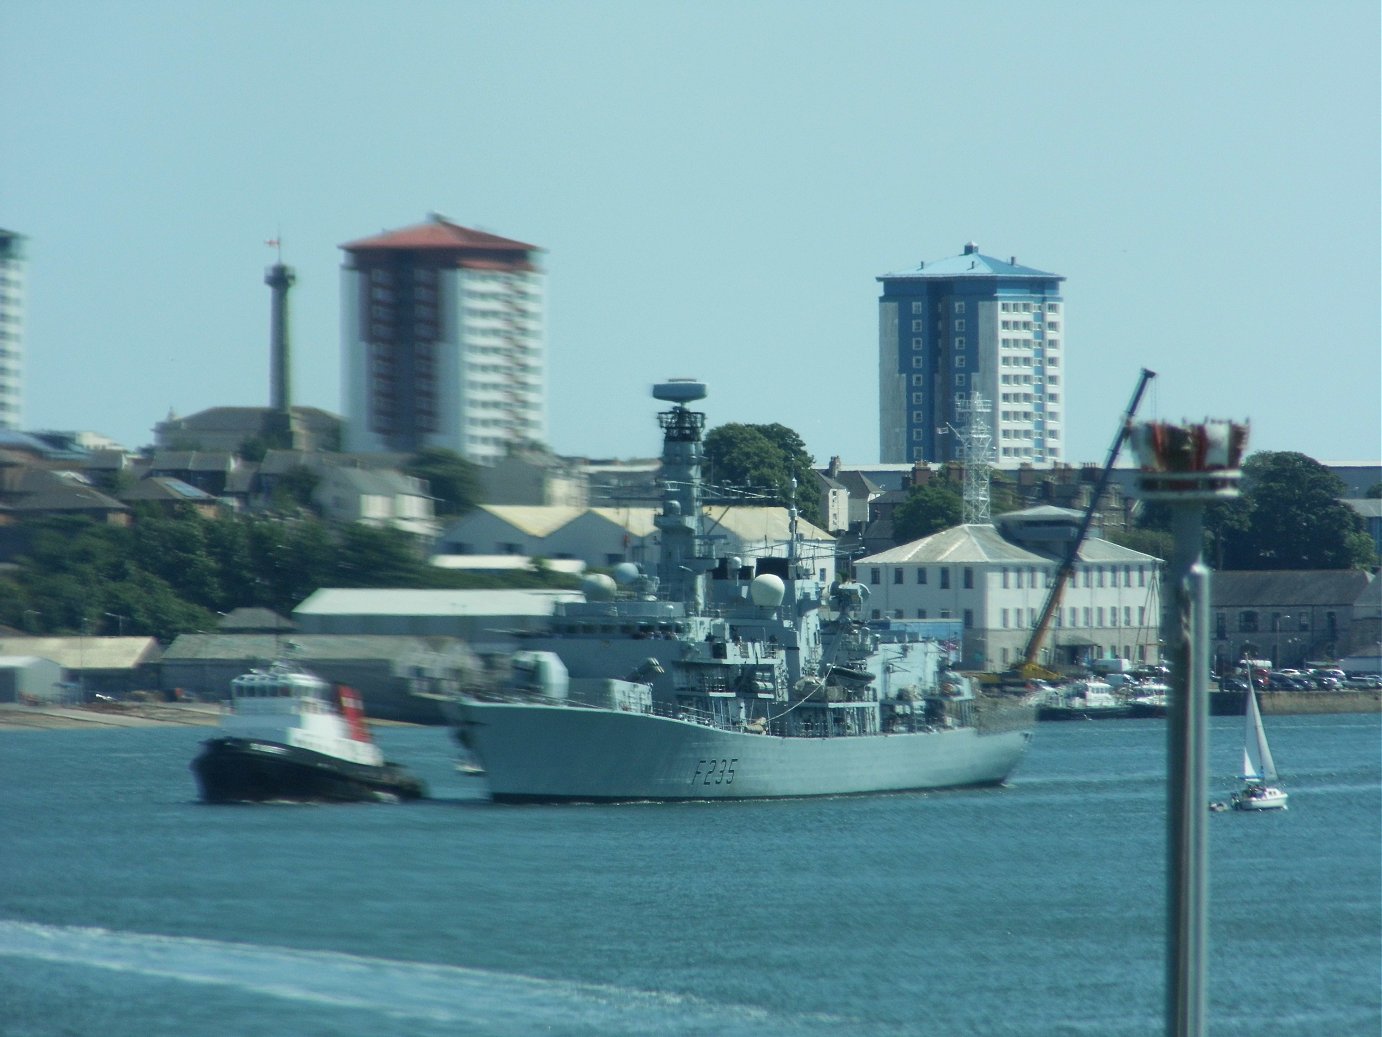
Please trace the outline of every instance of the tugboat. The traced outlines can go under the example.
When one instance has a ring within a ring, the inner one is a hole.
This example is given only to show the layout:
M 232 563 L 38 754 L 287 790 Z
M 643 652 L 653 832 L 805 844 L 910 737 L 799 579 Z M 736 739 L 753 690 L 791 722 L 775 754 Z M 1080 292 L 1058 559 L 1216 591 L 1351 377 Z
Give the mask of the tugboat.
M 279 660 L 266 670 L 252 670 L 231 681 L 231 697 L 221 723 L 221 735 L 206 741 L 202 753 L 190 764 L 205 803 L 278 802 L 340 802 L 416 800 L 427 795 L 424 784 L 401 767 L 386 760 L 366 728 L 359 696 L 350 688 L 333 689 L 326 681 L 288 662 Z

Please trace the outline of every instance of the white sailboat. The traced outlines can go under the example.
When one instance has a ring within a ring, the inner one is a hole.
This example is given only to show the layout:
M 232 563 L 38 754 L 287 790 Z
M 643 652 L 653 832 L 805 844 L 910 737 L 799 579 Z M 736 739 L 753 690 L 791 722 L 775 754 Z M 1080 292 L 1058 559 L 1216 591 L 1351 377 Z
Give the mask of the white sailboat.
M 1245 729 L 1242 779 L 1245 783 L 1244 788 L 1231 796 L 1231 806 L 1238 810 L 1257 810 L 1286 809 L 1288 793 L 1270 783 L 1277 780 L 1277 772 L 1264 729 L 1255 689 L 1250 685 L 1245 695 Z

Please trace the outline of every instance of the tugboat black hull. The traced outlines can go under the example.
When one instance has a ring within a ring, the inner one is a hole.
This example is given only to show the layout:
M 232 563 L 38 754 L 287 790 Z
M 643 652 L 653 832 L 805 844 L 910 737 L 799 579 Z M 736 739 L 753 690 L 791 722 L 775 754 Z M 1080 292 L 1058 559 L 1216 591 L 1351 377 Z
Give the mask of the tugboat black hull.
M 191 764 L 203 800 L 209 804 L 278 801 L 305 802 L 346 802 L 411 800 L 423 798 L 427 792 L 422 782 L 396 765 L 370 766 L 279 743 L 263 740 L 224 737 L 207 740 L 203 751 Z

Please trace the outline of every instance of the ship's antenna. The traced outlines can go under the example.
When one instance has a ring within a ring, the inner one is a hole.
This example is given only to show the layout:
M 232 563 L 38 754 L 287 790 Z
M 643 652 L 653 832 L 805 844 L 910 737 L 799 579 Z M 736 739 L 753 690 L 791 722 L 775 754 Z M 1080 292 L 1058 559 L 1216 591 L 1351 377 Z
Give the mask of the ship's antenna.
M 798 518 L 799 514 L 796 501 L 796 496 L 798 485 L 796 478 L 792 477 L 789 481 L 788 488 L 789 545 L 788 550 L 788 560 L 794 562 L 798 559 L 798 542 L 800 536 Z

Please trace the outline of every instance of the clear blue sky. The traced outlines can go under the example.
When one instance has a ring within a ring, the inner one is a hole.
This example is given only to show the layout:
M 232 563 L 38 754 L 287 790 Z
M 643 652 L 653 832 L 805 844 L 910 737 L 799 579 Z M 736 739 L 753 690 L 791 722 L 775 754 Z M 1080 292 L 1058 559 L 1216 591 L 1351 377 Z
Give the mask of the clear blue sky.
M 819 462 L 877 460 L 877 276 L 958 253 L 964 245 L 1066 276 L 1068 461 L 1101 460 L 1143 365 L 1160 372 L 1141 412 L 1149 418 L 1250 417 L 1253 449 L 1297 450 L 1324 461 L 1382 457 L 1382 339 L 1379 335 L 1379 17 L 1377 1 L 1180 3 L 670 2 L 139 2 L 9 0 L 0 7 L 0 226 L 30 236 L 26 425 L 33 428 L 94 429 L 138 447 L 168 411 L 268 403 L 268 238 L 282 234 L 285 261 L 298 270 L 292 311 L 296 401 L 340 412 L 340 243 L 421 221 L 428 212 L 543 247 L 548 274 L 549 442 L 559 453 L 646 457 L 659 449 L 648 386 L 673 375 L 707 380 L 709 422 L 780 422 L 798 430 Z

